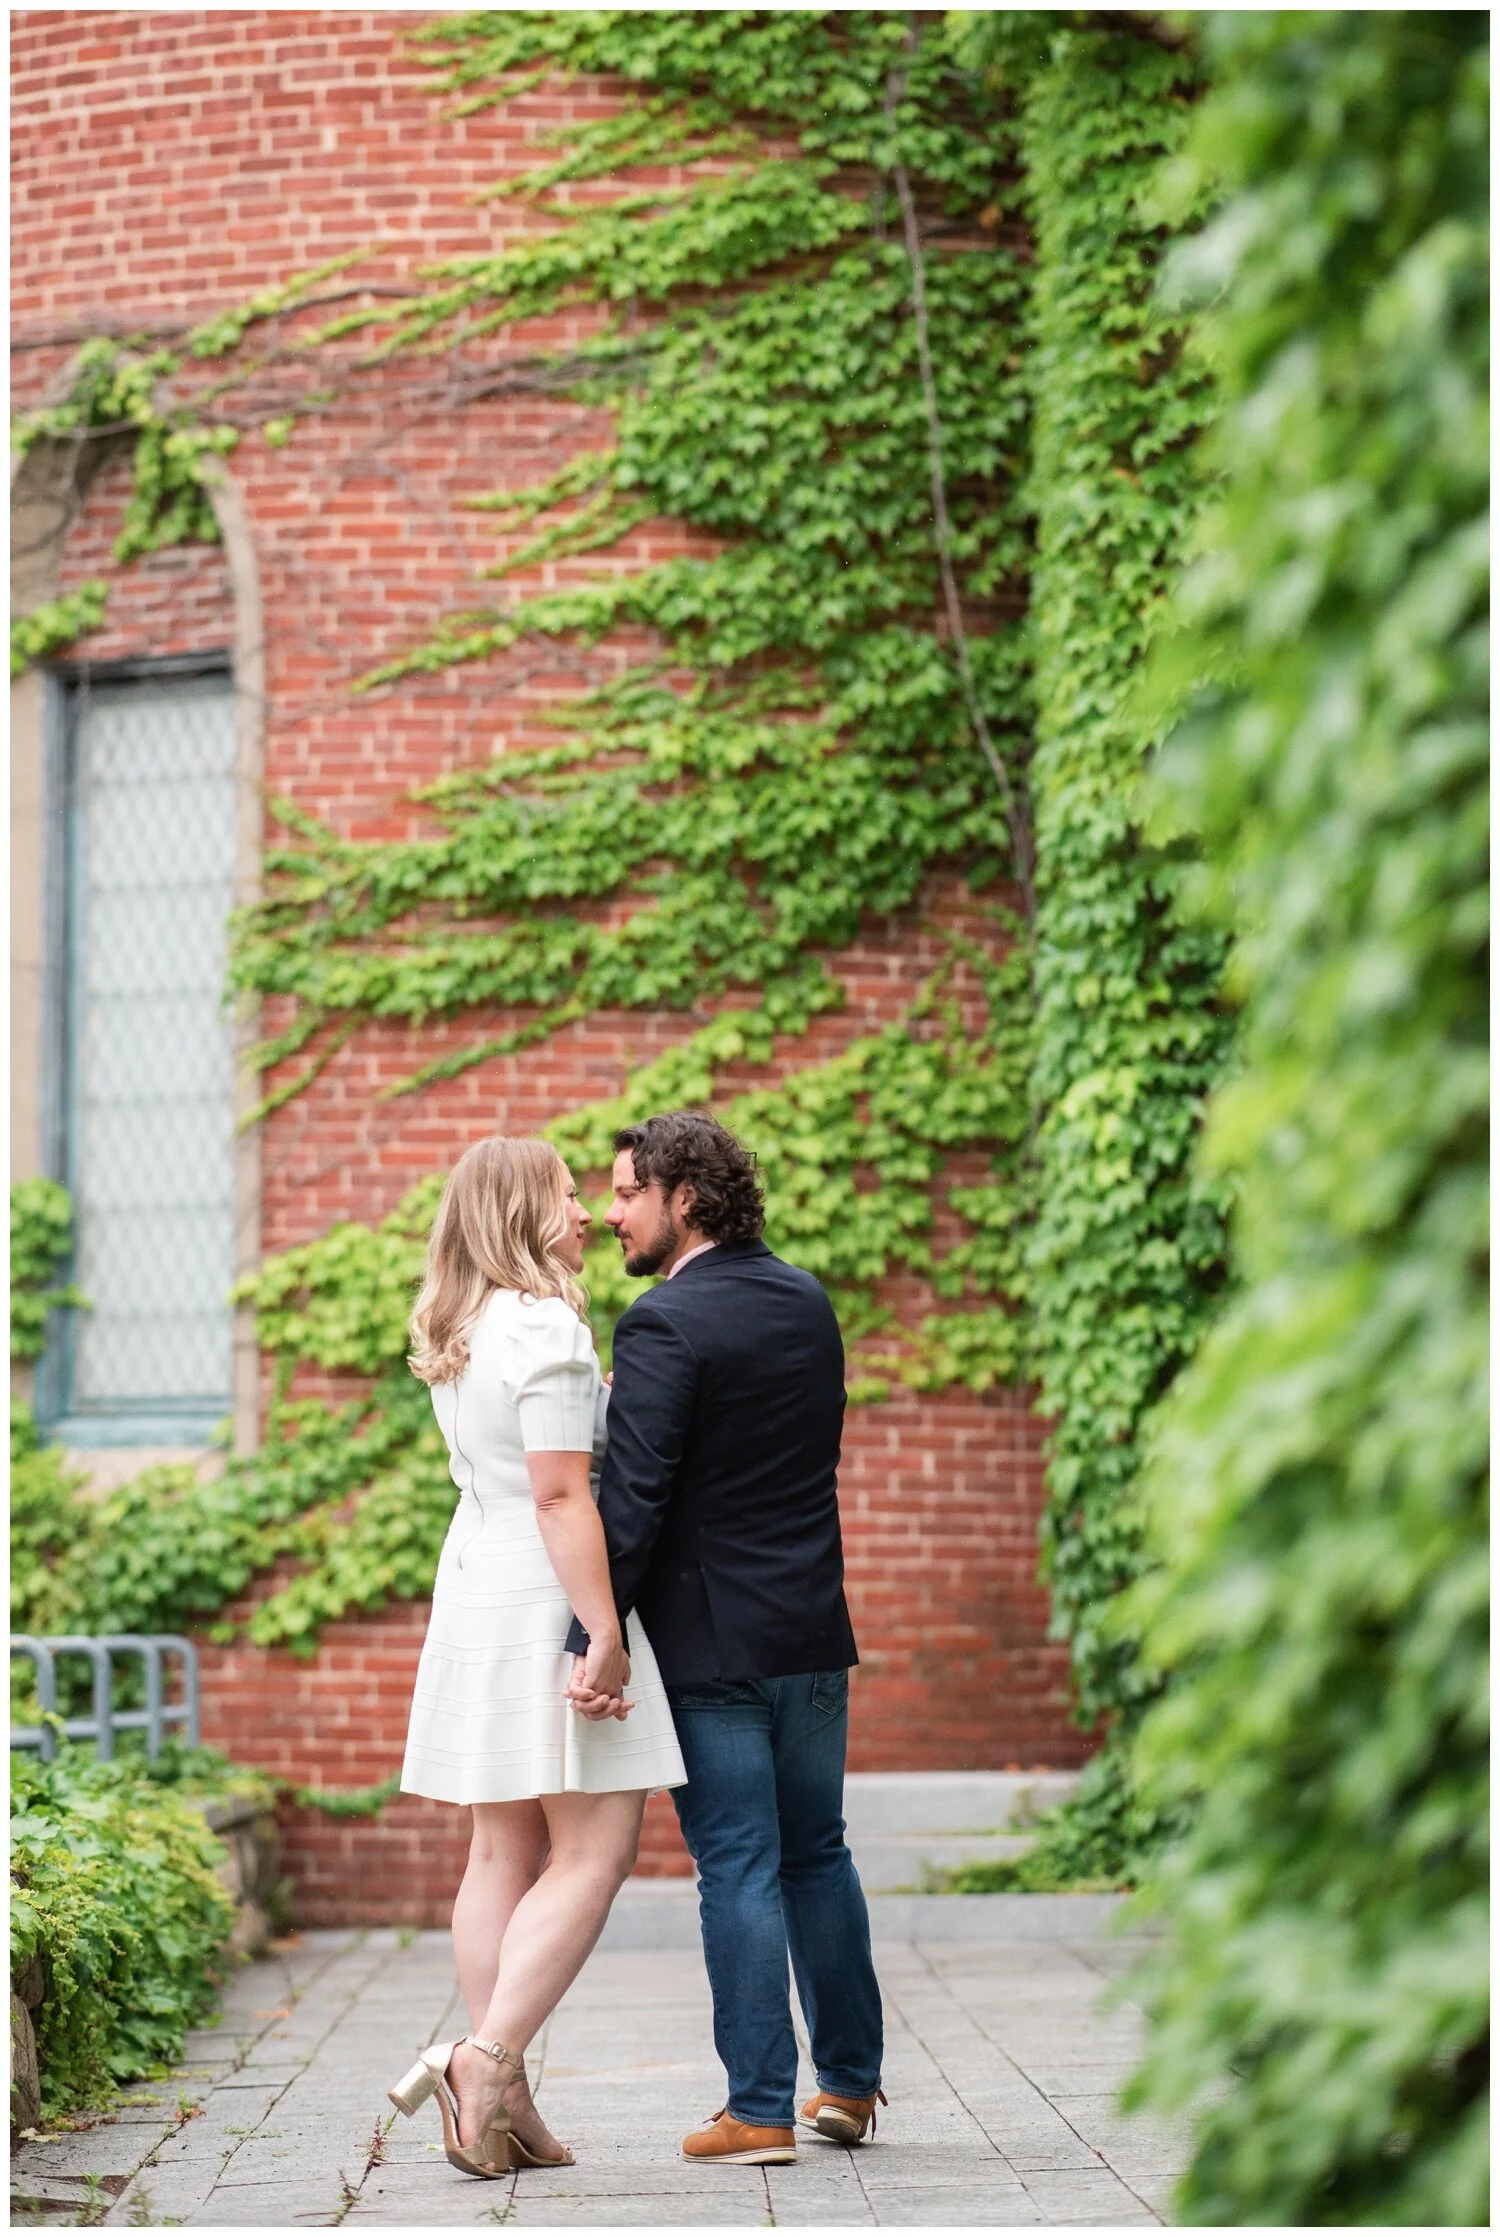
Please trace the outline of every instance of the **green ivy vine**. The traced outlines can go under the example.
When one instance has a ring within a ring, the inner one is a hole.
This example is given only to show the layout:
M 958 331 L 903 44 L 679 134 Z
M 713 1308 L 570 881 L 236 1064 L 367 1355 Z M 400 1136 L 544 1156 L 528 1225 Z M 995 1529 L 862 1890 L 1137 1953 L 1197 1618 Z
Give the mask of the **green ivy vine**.
M 1122 1738 L 1146 1691 L 1129 1635 L 1107 1619 L 1141 1564 L 1140 1433 L 1151 1410 L 1198 1342 L 1223 1284 L 1223 1185 L 1196 1176 L 1191 1160 L 1204 1098 L 1225 1063 L 1230 1021 L 1220 1000 L 1223 935 L 1183 917 L 1178 890 L 1186 850 L 1145 839 L 1140 783 L 1154 736 L 1135 689 L 1139 667 L 1201 502 L 1192 441 L 1211 410 L 1207 370 L 1156 291 L 1162 252 L 1199 211 L 1179 206 L 1169 226 L 1152 199 L 1156 180 L 1180 147 L 1200 85 L 1194 45 L 1118 19 L 1001 12 L 969 21 L 964 49 L 1016 103 L 1022 178 L 1036 251 L 1028 309 L 1031 452 L 1023 492 L 1035 521 L 1029 640 L 1034 663 L 1035 747 L 1029 773 L 1036 842 L 1035 1043 L 1030 1095 L 1036 1133 L 1035 1219 L 1024 1249 L 1032 1358 L 1052 1427 L 1043 1541 L 1055 1634 L 1069 1639 L 1079 1717 Z M 1090 1765 L 1083 1794 L 1042 1835 L 1020 1885 L 1125 1874 L 1161 1829 L 1132 1794 L 1121 1747 L 1112 1743 Z
M 154 551 L 186 542 L 217 543 L 220 535 L 205 468 L 234 449 L 242 432 L 229 408 L 262 369 L 258 361 L 239 364 L 205 391 L 184 378 L 196 364 L 236 350 L 250 328 L 300 309 L 321 285 L 364 255 L 360 251 L 335 258 L 190 331 L 180 348 L 153 347 L 141 338 L 92 337 L 79 347 L 66 392 L 59 400 L 12 415 L 12 455 L 19 462 L 40 444 L 121 446 L 130 459 L 131 492 L 111 556 L 118 568 Z M 110 585 L 96 579 L 11 618 L 11 680 L 70 647 L 103 623 Z M 252 411 L 250 421 L 273 443 L 287 424 Z
M 412 1073 L 406 1093 L 605 1006 L 683 1010 L 695 1029 L 612 1100 L 552 1129 L 583 1178 L 606 1166 L 611 1125 L 654 1105 L 712 1100 L 726 1064 L 790 1060 L 789 1076 L 726 1109 L 766 1169 L 773 1241 L 828 1282 L 857 1353 L 854 1392 L 1024 1380 L 1038 1360 L 1062 1425 L 1053 1464 L 1052 1576 L 1091 1719 L 1126 1698 L 1125 1660 L 1099 1643 L 1094 1611 L 1133 1567 L 1133 1526 L 1114 1515 L 1133 1478 L 1135 1421 L 1189 1346 L 1219 1250 L 1211 1208 L 1182 1178 L 1199 1099 L 1218 1052 L 1212 938 L 1175 927 L 1169 855 L 1142 846 L 1125 796 L 1144 755 L 1121 698 L 1182 538 L 1203 384 L 1147 298 L 1161 227 L 1137 212 L 1140 188 L 1179 135 L 1192 71 L 1145 31 L 1059 28 L 1035 53 L 1037 18 L 996 17 L 984 37 L 885 12 L 518 11 L 444 19 L 420 33 L 442 99 L 472 110 L 554 75 L 608 74 L 639 89 L 620 113 L 560 129 L 546 159 L 503 191 L 543 221 L 494 253 L 428 269 L 405 294 L 302 326 L 278 362 L 277 442 L 309 436 L 288 363 L 307 381 L 508 342 L 522 322 L 580 304 L 600 309 L 592 340 L 526 365 L 555 395 L 612 412 L 615 439 L 539 484 L 474 500 L 496 527 L 495 604 L 454 614 L 359 680 L 369 692 L 547 638 L 597 643 L 624 625 L 648 629 L 657 651 L 557 712 L 558 744 L 464 770 L 419 794 L 417 837 L 354 843 L 283 801 L 263 899 L 235 923 L 233 983 L 278 1005 L 259 1116 L 298 1095 L 366 1020 L 426 1023 L 519 1008 L 525 1021 Z M 255 1612 L 252 1634 L 312 1644 L 328 1616 L 424 1586 L 451 1494 L 436 1437 L 401 1373 L 404 1321 L 435 1183 L 374 1229 L 350 1225 L 270 1263 L 247 1289 L 287 1391 L 302 1360 L 373 1379 L 344 1416 L 281 1403 L 262 1452 L 205 1487 L 158 1485 L 120 1511 L 118 1595 L 161 1584 L 180 1610 L 288 1552 L 303 1566 Z M 798 1068 L 795 1039 L 842 998 L 831 960 L 869 916 L 909 908 L 937 868 L 991 891 L 989 939 L 957 952 L 905 1022 Z M 256 394 L 258 322 L 315 304 L 330 267 L 197 334 L 144 388 L 205 429 Z M 538 595 L 510 582 L 541 559 L 603 551 L 659 516 L 705 531 L 718 550 Z M 940 1309 L 902 1330 L 875 1310 L 880 1277 L 904 1268 L 930 1280 Z M 601 1336 L 630 1293 L 608 1247 L 589 1258 Z M 73 407 L 101 425 L 122 407 L 96 367 Z M 986 1180 L 944 1190 L 948 1154 L 986 1151 Z M 944 1192 L 964 1240 L 934 1255 L 933 1208 Z M 1032 894 L 1028 790 L 1038 810 L 1037 927 L 1014 907 Z M 194 359 L 218 361 L 197 400 L 182 374 Z M 639 181 L 663 161 L 686 167 L 680 187 Z
M 17 1363 L 32 1363 L 43 1355 L 49 1314 L 61 1307 L 85 1305 L 81 1292 L 60 1279 L 61 1270 L 71 1257 L 73 1236 L 73 1205 L 65 1187 L 38 1176 L 12 1185 L 10 1201 L 10 1358 Z
M 612 687 L 559 712 L 568 742 L 462 773 L 420 796 L 438 831 L 405 844 L 351 845 L 286 809 L 289 844 L 268 859 L 268 897 L 240 922 L 232 969 L 238 987 L 289 1000 L 293 1016 L 261 1056 L 275 1066 L 323 1035 L 314 1064 L 274 1084 L 266 1108 L 294 1093 L 363 1018 L 426 1021 L 516 1004 L 535 1012 L 526 1025 L 416 1074 L 414 1087 L 603 1007 L 690 1008 L 751 989 L 777 1030 L 796 1032 L 839 997 L 822 955 L 847 945 L 865 916 L 907 907 L 935 863 L 954 863 L 982 885 L 1003 872 L 1010 845 L 1003 810 L 964 713 L 952 651 L 932 625 L 939 590 L 909 257 L 892 238 L 891 164 L 908 158 L 952 251 L 924 259 L 957 550 L 969 602 L 1023 603 L 1026 541 L 1016 490 L 1027 412 L 1017 349 L 1024 283 L 1020 256 L 1000 235 L 1013 155 L 1003 115 L 978 108 L 936 35 L 909 54 L 899 18 L 726 12 L 710 29 L 691 16 L 516 14 L 433 27 L 450 91 L 534 64 L 644 78 L 658 90 L 623 140 L 616 119 L 572 131 L 569 155 L 508 186 L 551 224 L 494 257 L 440 268 L 424 296 L 333 321 L 324 342 L 359 331 L 381 358 L 458 344 L 578 302 L 614 308 L 596 339 L 549 367 L 554 392 L 613 411 L 616 446 L 574 461 L 543 485 L 474 500 L 511 540 L 489 572 L 501 579 L 544 556 L 605 549 L 644 519 L 670 515 L 724 540 L 724 551 L 458 616 L 363 678 L 366 689 L 502 653 L 527 636 L 598 640 L 625 623 L 650 628 L 662 649 Z M 628 171 L 730 135 L 744 158 L 727 175 L 582 206 L 557 201 L 558 183 Z M 1023 759 L 1026 713 L 1022 635 L 1010 625 L 974 644 L 986 725 Z M 799 155 L 763 155 L 738 105 L 756 81 L 760 131 L 796 137 Z M 850 196 L 848 166 L 868 173 L 868 193 Z
M 80 637 L 101 626 L 111 586 L 95 578 L 11 621 L 10 679 L 15 682 L 30 668 L 67 651 Z

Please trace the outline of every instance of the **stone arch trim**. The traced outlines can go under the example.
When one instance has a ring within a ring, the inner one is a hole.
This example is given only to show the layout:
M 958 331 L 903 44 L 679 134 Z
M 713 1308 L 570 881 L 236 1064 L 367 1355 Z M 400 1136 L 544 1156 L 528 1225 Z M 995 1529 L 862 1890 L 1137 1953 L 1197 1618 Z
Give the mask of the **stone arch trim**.
M 204 476 L 223 543 L 234 611 L 232 670 L 237 722 L 236 907 L 256 901 L 262 891 L 266 704 L 264 612 L 258 561 L 244 492 L 220 459 L 205 465 Z M 242 1123 L 258 1098 L 258 1078 L 245 1059 L 259 1035 L 259 1006 L 247 999 L 236 1012 L 236 1101 L 234 1263 L 236 1278 L 253 1271 L 261 1257 L 262 1129 Z M 233 1340 L 233 1418 L 235 1451 L 253 1450 L 259 1438 L 260 1363 L 253 1309 L 242 1305 L 235 1310 Z
M 10 584 L 12 612 L 21 616 L 50 601 L 58 594 L 61 561 L 69 531 L 84 508 L 91 486 L 104 468 L 129 451 L 129 438 L 82 436 L 75 440 L 49 439 L 38 442 L 12 464 L 10 518 Z

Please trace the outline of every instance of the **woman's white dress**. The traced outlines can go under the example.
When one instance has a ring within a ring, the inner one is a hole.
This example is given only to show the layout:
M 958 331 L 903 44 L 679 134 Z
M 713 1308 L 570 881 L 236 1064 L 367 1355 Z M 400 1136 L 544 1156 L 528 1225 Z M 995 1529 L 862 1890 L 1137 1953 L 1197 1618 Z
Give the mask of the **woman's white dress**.
M 458 1804 L 512 1800 L 553 1793 L 653 1789 L 683 1784 L 686 1776 L 653 1652 L 634 1613 L 626 1624 L 634 1708 L 626 1719 L 586 1720 L 565 1699 L 573 1663 L 564 1646 L 572 1611 L 543 1544 L 525 1460 L 526 1452 L 589 1451 L 595 1487 L 605 1447 L 607 1395 L 588 1329 L 562 1299 L 531 1299 L 501 1289 L 492 1294 L 472 1332 L 469 1365 L 454 1383 L 433 1386 L 432 1397 L 460 1498 L 439 1562 L 431 1618 L 417 1673 L 401 1786 L 404 1791 Z

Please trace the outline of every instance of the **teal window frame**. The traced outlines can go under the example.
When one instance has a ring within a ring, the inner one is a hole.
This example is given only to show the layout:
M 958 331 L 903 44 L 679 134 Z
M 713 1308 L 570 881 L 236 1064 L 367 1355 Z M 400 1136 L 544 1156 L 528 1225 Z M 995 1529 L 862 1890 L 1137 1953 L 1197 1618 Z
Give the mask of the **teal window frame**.
M 83 815 L 78 728 L 81 709 L 90 688 L 136 683 L 151 685 L 210 678 L 232 681 L 232 658 L 227 648 L 196 654 L 117 662 L 59 664 L 47 673 L 44 742 L 46 758 L 44 887 L 46 976 L 41 1074 L 45 1169 L 78 1199 L 81 979 L 85 948 L 81 920 Z M 232 1410 L 232 1351 L 226 1361 L 226 1387 L 212 1398 L 161 1396 L 96 1404 L 79 1400 L 76 1393 L 81 1309 L 64 1308 L 53 1314 L 34 1382 L 38 1427 L 49 1441 L 84 1450 L 143 1446 L 200 1447 L 225 1433 Z M 76 1256 L 59 1279 L 77 1280 Z

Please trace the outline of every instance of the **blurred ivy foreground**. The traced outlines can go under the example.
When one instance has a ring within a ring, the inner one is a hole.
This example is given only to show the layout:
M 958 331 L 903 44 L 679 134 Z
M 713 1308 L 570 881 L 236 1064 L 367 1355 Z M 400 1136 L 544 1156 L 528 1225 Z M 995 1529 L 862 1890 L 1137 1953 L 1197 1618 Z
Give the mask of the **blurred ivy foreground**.
M 1227 194 L 1220 215 L 1176 262 L 1178 285 L 1215 304 L 1205 327 L 1223 395 L 1212 455 L 1223 483 L 1157 679 L 1190 703 L 1161 760 L 1161 815 L 1193 826 L 1206 846 L 1203 905 L 1236 929 L 1232 983 L 1242 1005 L 1238 1074 L 1210 1106 L 1207 1161 L 1237 1176 L 1236 1293 L 1164 1409 L 1146 1482 L 1157 1571 L 1133 1599 L 1149 1663 L 1172 1684 L 1144 1723 L 1135 1758 L 1147 1797 L 1190 1812 L 1192 1829 L 1157 1868 L 1150 1893 L 1170 1932 L 1149 1986 L 1153 2028 L 1136 2100 L 1199 2111 L 1198 2147 L 1178 2204 L 1188 2223 L 1480 2225 L 1487 2220 L 1486 1103 L 1486 337 L 1487 18 L 1480 14 L 1361 13 L 1207 18 L 1214 92 L 1199 117 L 1185 162 L 1218 170 Z

